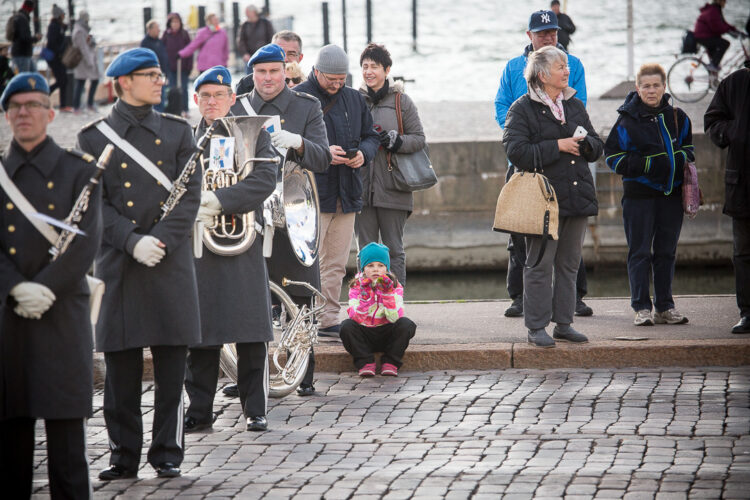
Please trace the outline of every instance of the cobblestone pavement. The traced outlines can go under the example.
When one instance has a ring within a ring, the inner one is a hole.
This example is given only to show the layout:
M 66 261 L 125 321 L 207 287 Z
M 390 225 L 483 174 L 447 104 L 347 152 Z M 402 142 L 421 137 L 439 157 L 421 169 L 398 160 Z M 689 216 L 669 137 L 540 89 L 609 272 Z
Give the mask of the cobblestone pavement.
M 319 396 L 302 398 L 295 395 L 271 402 L 268 433 L 244 432 L 238 401 L 217 394 L 215 410 L 220 413 L 212 433 L 187 435 L 183 477 L 171 480 L 157 479 L 149 464 L 139 470 L 139 479 L 104 483 L 94 478 L 108 463 L 107 437 L 101 410 L 102 391 L 95 394 L 95 414 L 87 427 L 95 498 L 291 498 L 307 499 L 506 498 L 623 498 L 628 499 L 747 498 L 750 490 L 750 367 L 734 368 L 639 370 L 577 370 L 403 373 L 402 377 L 361 379 L 353 374 L 319 374 L 316 384 Z M 47 495 L 43 427 L 39 425 L 34 497 Z M 153 387 L 144 384 L 145 429 L 151 429 Z

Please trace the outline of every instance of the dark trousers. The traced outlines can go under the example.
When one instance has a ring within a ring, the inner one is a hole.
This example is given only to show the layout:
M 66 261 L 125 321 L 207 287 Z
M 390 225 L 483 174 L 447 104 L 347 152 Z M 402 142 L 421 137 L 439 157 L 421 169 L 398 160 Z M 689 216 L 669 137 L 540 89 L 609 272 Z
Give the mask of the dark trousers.
M 341 324 L 340 337 L 345 349 L 353 356 L 355 367 L 359 370 L 365 365 L 374 362 L 374 352 L 382 352 L 381 363 L 390 363 L 399 368 L 403 365 L 402 359 L 411 338 L 415 335 L 416 324 L 407 317 L 401 317 L 395 323 L 374 327 L 364 326 L 350 319 L 344 320 Z
M 733 240 L 734 244 L 733 261 L 735 270 L 737 303 L 740 310 L 741 317 L 750 317 L 750 218 L 733 218 Z
M 50 86 L 50 96 L 54 91 L 59 89 L 59 93 L 60 109 L 69 105 L 66 100 L 67 98 L 67 93 L 66 89 L 68 80 L 67 75 L 67 68 L 62 63 L 60 59 L 56 58 L 49 63 L 50 68 L 55 76 L 55 83 Z
M 523 272 L 526 261 L 526 246 L 524 236 L 511 235 L 508 244 L 509 258 L 506 281 L 508 293 L 512 300 L 523 298 Z M 585 265 L 581 257 L 576 278 L 576 296 L 579 300 L 587 295 L 587 281 Z
M 86 453 L 85 418 L 45 420 L 45 426 L 47 442 L 47 465 L 50 490 L 50 498 L 55 499 L 84 499 L 93 498 L 89 477 L 88 458 Z M 31 498 L 34 461 L 35 419 L 24 417 L 0 421 L 0 482 L 3 497 L 10 500 Z
M 389 248 L 390 268 L 403 287 L 406 283 L 406 269 L 405 265 L 406 257 L 403 241 L 404 228 L 409 214 L 407 210 L 392 209 L 379 207 L 365 206 L 356 217 L 355 224 L 355 230 L 358 240 L 358 249 L 362 248 L 371 242 L 381 242 Z
M 136 348 L 123 351 L 105 353 L 106 370 L 103 411 L 110 442 L 110 465 L 119 465 L 131 471 L 138 470 L 143 440 L 143 427 L 141 405 L 143 361 L 143 348 Z M 179 466 L 184 458 L 183 411 L 182 390 L 185 374 L 187 346 L 151 346 L 154 371 L 154 410 L 151 445 L 147 457 L 149 463 L 155 467 L 167 461 Z
M 724 39 L 720 36 L 716 37 L 704 39 L 696 39 L 696 42 L 704 46 L 708 52 L 711 63 L 718 67 L 726 51 L 730 47 L 730 42 Z
M 189 348 L 188 368 L 185 378 L 185 388 L 190 400 L 186 415 L 194 418 L 199 422 L 204 423 L 213 422 L 213 404 L 216 391 L 219 371 L 220 346 L 215 346 L 208 348 Z M 267 411 L 268 385 L 268 357 L 267 344 L 263 342 L 253 342 L 251 343 L 239 343 L 235 345 L 237 351 L 238 389 L 241 404 L 245 416 L 265 416 Z
M 74 100 L 73 106 L 76 110 L 80 109 L 82 96 L 86 80 L 75 79 Z M 98 84 L 98 80 L 89 80 L 89 87 L 87 105 L 90 107 L 94 105 L 94 99 L 96 91 Z
M 672 285 L 674 274 L 677 247 L 683 219 L 682 201 L 680 196 L 661 196 L 652 198 L 623 198 L 622 202 L 624 226 L 628 250 L 627 266 L 631 293 L 631 306 L 634 311 L 653 309 L 650 294 L 650 277 L 653 272 L 654 292 L 653 306 L 658 313 L 674 308 Z
M 180 76 L 181 93 L 182 111 L 187 113 L 188 109 L 188 95 L 190 92 L 188 86 L 188 82 L 189 72 L 181 71 Z M 177 72 L 169 70 L 167 73 L 167 77 L 169 82 L 169 89 L 177 87 Z

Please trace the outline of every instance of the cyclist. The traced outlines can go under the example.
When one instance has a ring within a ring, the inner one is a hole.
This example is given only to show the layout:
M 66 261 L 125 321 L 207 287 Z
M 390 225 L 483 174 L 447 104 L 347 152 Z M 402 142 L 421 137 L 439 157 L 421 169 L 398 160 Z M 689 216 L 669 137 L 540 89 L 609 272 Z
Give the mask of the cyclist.
M 730 44 L 727 40 L 723 39 L 722 35 L 726 33 L 736 34 L 738 29 L 724 20 L 722 10 L 726 3 L 726 0 L 712 0 L 714 2 L 705 4 L 700 10 L 700 14 L 695 23 L 694 32 L 696 42 L 704 46 L 709 54 L 710 62 L 707 66 L 710 72 L 718 72 L 720 68 L 720 63 L 724 54 L 728 48 Z

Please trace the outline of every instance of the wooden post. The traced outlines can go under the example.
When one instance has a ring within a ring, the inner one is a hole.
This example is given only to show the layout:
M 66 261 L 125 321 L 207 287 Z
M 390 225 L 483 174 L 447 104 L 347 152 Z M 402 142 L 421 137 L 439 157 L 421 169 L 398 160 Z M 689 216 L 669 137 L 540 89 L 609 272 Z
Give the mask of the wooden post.
M 68 25 L 70 29 L 71 33 L 72 33 L 74 21 L 75 21 L 75 11 L 74 0 L 68 0 Z
M 152 8 L 150 7 L 144 7 L 143 10 L 143 19 L 144 17 L 143 25 L 144 33 L 146 33 L 146 29 L 145 27 L 146 23 L 152 19 Z
M 417 52 L 417 0 L 412 0 L 412 48 L 413 52 Z
M 233 48 L 237 57 L 241 59 L 243 55 L 239 54 L 239 50 L 237 40 L 239 36 L 240 24 L 240 17 L 239 2 L 233 2 L 232 7 L 232 15 L 233 19 L 232 23 L 233 29 L 233 35 L 232 40 Z
M 199 6 L 198 9 L 198 27 L 201 28 L 206 26 L 206 22 L 205 18 L 206 12 L 206 7 L 204 6 Z
M 635 80 L 634 62 L 634 37 L 633 14 L 633 0 L 627 0 L 627 62 L 628 74 L 627 78 L 630 82 Z
M 33 26 L 35 35 L 39 35 L 41 30 L 41 23 L 39 15 L 39 2 L 35 2 L 34 4 L 33 21 Z
M 172 11 L 172 5 L 171 0 L 166 0 L 166 7 L 167 15 L 171 13 Z
M 346 4 L 346 0 L 342 0 L 342 16 L 343 38 L 343 46 L 344 52 L 348 53 L 347 46 L 347 25 Z
M 327 45 L 330 43 L 329 28 L 329 19 L 328 6 L 328 2 L 322 2 L 323 26 L 323 45 Z
M 372 40 L 372 19 L 371 0 L 366 0 L 366 23 L 367 41 L 369 44 Z

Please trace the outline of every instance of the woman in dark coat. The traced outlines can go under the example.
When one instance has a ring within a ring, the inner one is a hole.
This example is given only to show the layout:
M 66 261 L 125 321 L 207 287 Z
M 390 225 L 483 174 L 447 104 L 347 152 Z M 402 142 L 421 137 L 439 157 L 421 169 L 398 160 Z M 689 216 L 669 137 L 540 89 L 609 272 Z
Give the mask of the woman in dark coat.
M 167 28 L 162 35 L 162 40 L 167 49 L 168 67 L 163 69 L 167 72 L 167 79 L 170 89 L 178 86 L 178 77 L 181 86 L 182 112 L 183 117 L 188 117 L 188 96 L 189 92 L 188 83 L 188 78 L 193 66 L 193 55 L 183 58 L 179 57 L 178 52 L 189 44 L 191 40 L 190 36 L 184 28 L 182 20 L 178 13 L 170 13 L 168 16 Z M 179 75 L 177 64 L 180 59 L 180 68 Z
M 48 26 L 46 47 L 54 54 L 53 60 L 48 61 L 49 66 L 53 73 L 55 78 L 55 83 L 50 86 L 50 93 L 59 90 L 59 95 L 60 111 L 69 112 L 73 110 L 67 102 L 67 69 L 62 62 L 62 56 L 66 47 L 65 33 L 68 26 L 64 22 L 65 12 L 54 3 L 52 10 L 52 18 Z
M 623 177 L 623 218 L 628 248 L 628 271 L 631 294 L 631 305 L 636 314 L 634 321 L 635 326 L 650 326 L 655 323 L 682 324 L 689 320 L 675 309 L 672 291 L 677 246 L 683 219 L 681 187 L 685 162 L 694 160 L 690 120 L 684 112 L 671 106 L 665 90 L 666 73 L 659 64 L 647 64 L 640 67 L 636 80 L 637 92 L 631 92 L 618 110 L 619 118 L 609 134 L 605 149 L 606 161 L 612 170 Z M 653 273 L 654 299 L 653 304 L 648 285 Z M 656 311 L 652 317 L 652 306 Z
M 603 144 L 591 124 L 583 103 L 575 97 L 575 90 L 568 86 L 567 54 L 551 45 L 529 54 L 525 74 L 529 91 L 510 107 L 502 140 L 509 160 L 518 170 L 531 171 L 538 167 L 548 177 L 556 193 L 559 207 L 559 240 L 549 240 L 543 257 L 537 266 L 524 269 L 524 311 L 529 343 L 541 347 L 554 347 L 555 342 L 544 330 L 550 321 L 557 323 L 553 333 L 554 339 L 569 342 L 587 342 L 587 338 L 571 326 L 576 300 L 576 279 L 588 217 L 599 213 L 595 188 L 588 162 L 594 162 L 602 154 Z M 526 238 L 527 262 L 535 262 L 542 246 L 542 238 Z M 586 130 L 587 135 L 572 136 L 579 126 Z

